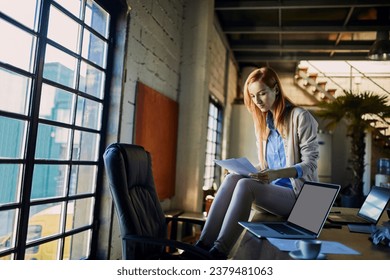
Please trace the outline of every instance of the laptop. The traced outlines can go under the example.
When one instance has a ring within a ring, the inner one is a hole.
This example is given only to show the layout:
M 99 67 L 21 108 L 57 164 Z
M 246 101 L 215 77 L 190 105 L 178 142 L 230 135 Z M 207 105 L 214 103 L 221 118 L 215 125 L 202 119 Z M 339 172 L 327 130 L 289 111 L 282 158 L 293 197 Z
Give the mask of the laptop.
M 333 204 L 340 190 L 340 185 L 326 183 L 312 182 L 305 182 L 293 207 L 288 217 L 287 221 L 269 222 L 248 222 L 240 221 L 239 224 L 259 238 L 266 238 L 271 237 L 275 238 L 296 239 L 314 239 L 318 237 L 322 229 Z
M 387 204 L 390 199 L 390 188 L 386 188 L 382 187 L 374 186 L 369 193 L 357 214 L 329 213 L 328 220 L 333 223 L 348 224 L 365 224 L 376 225 L 385 209 Z

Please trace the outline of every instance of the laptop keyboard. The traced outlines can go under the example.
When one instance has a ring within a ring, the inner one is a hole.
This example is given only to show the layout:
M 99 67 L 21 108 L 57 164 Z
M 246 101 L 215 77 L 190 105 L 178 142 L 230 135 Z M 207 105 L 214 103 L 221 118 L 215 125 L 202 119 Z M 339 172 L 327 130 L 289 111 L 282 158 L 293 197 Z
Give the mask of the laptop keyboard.
M 287 226 L 283 224 L 267 224 L 267 226 L 280 233 L 281 234 L 287 234 L 302 235 L 302 233 Z

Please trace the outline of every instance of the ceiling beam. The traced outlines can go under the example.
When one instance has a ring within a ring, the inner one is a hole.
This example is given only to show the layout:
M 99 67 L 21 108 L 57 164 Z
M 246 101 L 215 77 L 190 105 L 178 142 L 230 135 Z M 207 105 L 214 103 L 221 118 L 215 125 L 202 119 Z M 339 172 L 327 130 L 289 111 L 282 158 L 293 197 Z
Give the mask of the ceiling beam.
M 328 8 L 348 8 L 353 7 L 358 8 L 362 8 L 381 7 L 390 6 L 389 1 L 385 0 L 374 1 L 368 0 L 357 1 L 337 0 L 330 0 L 314 1 L 310 0 L 300 1 L 237 1 L 227 1 L 215 1 L 215 10 L 218 11 L 245 10 L 254 10 L 258 9 L 261 10 L 284 9 L 300 9 L 305 8 L 305 9 Z
M 285 54 L 277 55 L 279 54 L 272 55 L 268 53 L 263 53 L 259 55 L 247 55 L 235 54 L 235 57 L 238 63 L 255 63 L 267 61 L 289 61 L 312 60 L 367 60 L 367 52 L 365 53 L 346 53 L 336 54 L 331 56 L 327 53 L 319 54 L 321 53 L 313 53 L 289 54 Z
M 347 42 L 340 44 L 336 45 L 332 43 L 326 42 L 318 42 L 292 43 L 288 43 L 285 41 L 282 45 L 278 44 L 271 44 L 268 42 L 252 44 L 231 43 L 231 48 L 233 51 L 242 52 L 280 51 L 348 51 L 346 50 L 355 51 L 367 51 L 371 46 L 373 42 L 371 41 L 358 42 L 358 41 L 351 42 Z
M 375 25 L 353 26 L 317 26 L 310 25 L 306 26 L 285 26 L 281 27 L 275 26 L 251 26 L 243 27 L 239 26 L 229 27 L 225 27 L 222 31 L 226 34 L 275 34 L 304 33 L 340 33 L 363 32 L 369 32 L 386 31 L 390 30 L 390 25 Z

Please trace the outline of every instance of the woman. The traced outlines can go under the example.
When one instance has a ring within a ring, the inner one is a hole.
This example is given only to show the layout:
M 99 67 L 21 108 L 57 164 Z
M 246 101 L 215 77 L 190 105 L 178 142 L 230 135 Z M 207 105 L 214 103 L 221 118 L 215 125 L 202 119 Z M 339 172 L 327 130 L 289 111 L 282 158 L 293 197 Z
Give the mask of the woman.
M 227 175 L 220 187 L 214 200 L 204 228 L 196 245 L 208 250 L 217 259 L 226 259 L 242 231 L 238 221 L 248 220 L 252 203 L 267 211 L 280 216 L 287 216 L 290 212 L 304 181 L 318 181 L 317 170 L 318 147 L 317 138 L 317 122 L 308 111 L 293 105 L 284 95 L 278 76 L 271 68 L 263 67 L 252 72 L 246 80 L 244 88 L 244 101 L 253 118 L 258 147 L 259 164 L 257 168 L 260 172 L 252 174 L 248 178 L 235 174 Z

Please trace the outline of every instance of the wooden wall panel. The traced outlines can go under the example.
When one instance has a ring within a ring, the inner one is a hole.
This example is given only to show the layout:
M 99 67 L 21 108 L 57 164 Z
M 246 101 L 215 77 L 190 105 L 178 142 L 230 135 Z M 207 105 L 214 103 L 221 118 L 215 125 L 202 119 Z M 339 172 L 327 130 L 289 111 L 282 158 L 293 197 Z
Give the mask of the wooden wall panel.
M 172 197 L 175 192 L 176 158 L 178 119 L 178 103 L 155 90 L 138 81 L 137 88 L 136 107 L 135 130 L 135 143 L 142 146 L 151 153 L 153 173 L 157 191 L 160 200 Z

